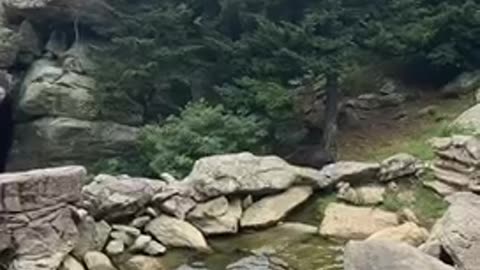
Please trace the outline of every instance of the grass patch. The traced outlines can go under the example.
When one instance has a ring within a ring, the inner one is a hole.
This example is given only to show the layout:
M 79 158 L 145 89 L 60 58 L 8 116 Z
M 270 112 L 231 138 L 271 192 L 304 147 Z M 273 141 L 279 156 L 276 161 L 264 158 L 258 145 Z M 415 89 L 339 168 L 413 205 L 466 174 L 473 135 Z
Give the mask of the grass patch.
M 397 212 L 405 208 L 409 208 L 415 213 L 420 220 L 423 226 L 430 228 L 438 218 L 440 218 L 445 212 L 448 207 L 448 203 L 440 196 L 431 190 L 425 187 L 420 183 L 416 183 L 414 184 L 406 184 L 401 186 L 398 192 L 388 192 L 385 196 L 385 198 L 381 208 L 388 211 Z M 411 200 L 407 199 L 403 195 L 407 194 L 408 191 L 412 196 Z

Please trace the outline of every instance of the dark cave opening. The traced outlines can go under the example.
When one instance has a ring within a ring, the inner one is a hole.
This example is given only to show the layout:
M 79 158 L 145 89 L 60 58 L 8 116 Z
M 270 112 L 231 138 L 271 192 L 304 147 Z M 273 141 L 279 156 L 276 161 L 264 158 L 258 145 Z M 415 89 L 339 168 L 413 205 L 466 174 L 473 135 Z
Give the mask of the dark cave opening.
M 451 256 L 447 253 L 443 247 L 441 247 L 440 252 L 440 254 L 439 259 L 443 262 L 448 265 L 455 266 L 455 264 Z

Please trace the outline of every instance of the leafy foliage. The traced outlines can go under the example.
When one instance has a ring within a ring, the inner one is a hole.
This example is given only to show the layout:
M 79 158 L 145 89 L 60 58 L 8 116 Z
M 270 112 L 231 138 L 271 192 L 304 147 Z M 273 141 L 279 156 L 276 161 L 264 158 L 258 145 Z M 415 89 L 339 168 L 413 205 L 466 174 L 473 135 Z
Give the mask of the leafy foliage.
M 247 149 L 253 146 L 265 148 L 284 143 L 289 134 L 283 131 L 299 130 L 292 124 L 303 122 L 295 112 L 291 82 L 330 73 L 338 74 L 344 89 L 351 93 L 357 93 L 363 89 L 371 90 L 374 80 L 366 67 L 376 66 L 377 62 L 397 65 L 411 74 L 442 81 L 463 70 L 480 66 L 480 13 L 480 3 L 475 0 L 317 0 L 159 0 L 111 0 L 111 5 L 118 11 L 119 23 L 108 38 L 108 46 L 99 50 L 97 80 L 102 90 L 99 95 L 106 107 L 114 105 L 123 108 L 130 108 L 139 103 L 143 110 L 143 122 L 155 125 L 171 115 L 180 115 L 166 120 L 165 127 L 149 126 L 146 138 L 155 147 L 147 148 L 148 158 L 157 172 L 173 169 L 183 173 L 191 164 L 193 159 L 207 154 L 228 152 L 237 149 Z M 255 135 L 255 143 L 243 141 L 244 137 L 232 137 L 235 133 L 210 132 L 212 119 L 234 118 L 233 113 L 240 114 L 235 121 L 249 123 L 242 132 L 261 124 L 261 136 Z M 224 106 L 189 105 L 186 112 L 181 112 L 185 105 L 202 99 Z M 194 135 L 198 143 L 191 150 L 184 143 Z M 191 115 L 191 111 L 202 112 L 196 116 Z M 165 138 L 171 139 L 175 142 L 161 142 Z
M 250 151 L 255 152 L 261 152 L 264 138 L 267 134 L 262 122 L 252 116 L 233 115 L 224 109 L 222 105 L 210 106 L 206 102 L 200 101 L 186 106 L 179 116 L 170 116 L 163 126 L 154 125 L 148 126 L 144 129 L 142 141 L 143 151 L 151 162 L 150 167 L 158 174 L 168 171 L 180 178 L 190 170 L 196 160 L 205 156 L 230 152 Z

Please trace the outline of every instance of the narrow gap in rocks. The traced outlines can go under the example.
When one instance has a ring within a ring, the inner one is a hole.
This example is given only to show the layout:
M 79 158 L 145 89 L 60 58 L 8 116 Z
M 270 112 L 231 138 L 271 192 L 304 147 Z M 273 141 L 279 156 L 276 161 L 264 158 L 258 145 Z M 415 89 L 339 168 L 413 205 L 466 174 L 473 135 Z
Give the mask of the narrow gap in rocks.
M 455 265 L 455 264 L 451 256 L 447 253 L 443 247 L 441 247 L 439 259 L 446 264 L 453 266 Z

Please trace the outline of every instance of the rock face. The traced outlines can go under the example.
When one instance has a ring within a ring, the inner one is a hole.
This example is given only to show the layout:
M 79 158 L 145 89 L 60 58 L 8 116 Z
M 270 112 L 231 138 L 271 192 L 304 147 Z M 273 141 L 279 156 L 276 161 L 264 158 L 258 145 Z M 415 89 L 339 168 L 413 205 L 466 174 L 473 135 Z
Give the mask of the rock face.
M 81 183 L 86 179 L 86 170 L 82 167 L 65 167 L 0 175 L 0 216 L 0 230 L 0 237 L 10 235 L 10 245 L 5 248 L 14 249 L 15 257 L 10 263 L 10 270 L 56 270 L 69 252 L 73 249 L 78 238 L 78 232 L 72 217 L 69 205 L 78 203 L 81 196 Z
M 188 220 L 206 235 L 224 234 L 231 233 L 238 233 L 238 224 L 242 214 L 242 208 L 241 201 L 237 199 L 231 202 L 230 203 L 226 197 L 220 197 L 201 204 L 198 204 L 194 210 L 188 214 Z
M 454 121 L 452 124 L 455 127 L 463 128 L 469 131 L 477 133 L 480 133 L 480 104 L 477 104 L 463 113 L 456 119 Z
M 321 235 L 334 238 L 347 239 L 364 239 L 375 233 L 384 229 L 398 225 L 399 222 L 396 214 L 377 209 L 364 207 L 355 207 L 337 203 L 330 203 L 325 210 L 325 216 L 320 226 L 319 231 Z
M 288 264 L 279 258 L 274 257 L 265 255 L 255 255 L 251 256 L 241 259 L 234 263 L 227 266 L 225 270 L 287 270 L 291 269 Z
M 437 222 L 433 229 L 430 237 L 427 241 L 423 248 L 433 255 L 438 256 L 444 251 L 451 259 L 459 270 L 477 270 L 480 263 L 479 253 L 480 255 L 480 232 L 478 229 L 480 226 L 480 196 L 469 193 L 458 193 L 447 198 L 451 205 L 442 218 Z
M 290 165 L 286 162 L 278 157 L 272 156 L 263 157 L 255 156 L 249 153 L 234 154 L 220 155 L 202 158 L 196 162 L 192 171 L 184 181 L 192 186 L 197 193 L 197 200 L 205 200 L 221 196 L 239 193 L 258 194 L 263 194 L 285 190 L 297 183 L 306 182 L 313 183 L 317 181 L 323 182 L 325 179 L 320 172 L 312 169 L 295 167 Z
M 311 187 L 307 186 L 300 186 L 296 187 L 293 187 L 286 191 L 280 194 L 264 198 L 250 206 L 244 213 L 240 222 L 241 227 L 246 228 L 258 228 L 275 224 L 285 217 L 289 212 L 309 198 L 313 191 Z
M 462 136 L 458 135 L 452 137 L 432 139 L 431 143 L 436 155 L 432 168 L 435 176 L 440 183 L 431 183 L 430 186 L 441 193 L 446 194 L 452 193 L 456 191 L 468 190 L 473 191 L 480 191 L 480 176 L 479 172 L 480 164 L 480 139 L 473 136 Z
M 17 125 L 16 130 L 17 137 L 12 155 L 12 159 L 10 167 L 18 169 L 35 167 L 52 166 L 78 162 L 84 164 L 91 165 L 96 163 L 100 159 L 106 159 L 116 157 L 121 153 L 129 153 L 134 145 L 139 134 L 139 129 L 110 122 L 93 122 L 69 118 L 51 118 L 47 117 L 35 121 Z
M 399 153 L 381 162 L 380 180 L 385 182 L 393 180 L 404 177 L 412 176 L 421 170 L 424 166 L 423 162 L 413 156 L 409 154 L 403 153 Z
M 187 222 L 164 215 L 163 215 L 153 220 L 146 226 L 145 231 L 150 234 L 156 239 L 168 247 L 181 247 L 195 249 L 201 251 L 209 251 L 210 249 L 202 233 L 193 226 Z
M 344 270 L 419 270 L 454 270 L 454 268 L 428 255 L 423 253 L 417 249 L 406 244 L 398 243 L 387 241 L 380 241 L 365 241 L 361 242 L 353 241 L 349 242 L 346 247 L 344 259 Z
M 87 207 L 92 215 L 96 217 L 101 217 L 107 220 L 110 220 L 132 215 L 141 210 L 152 198 L 154 194 L 160 191 L 166 185 L 160 181 L 142 178 L 118 177 L 107 175 L 99 175 L 88 185 L 83 188 L 82 193 Z
M 373 234 L 366 240 L 386 240 L 398 242 L 402 242 L 416 247 L 425 242 L 429 236 L 428 231 L 424 228 L 420 227 L 414 223 L 410 222 L 405 223 L 399 226 L 388 228 Z

